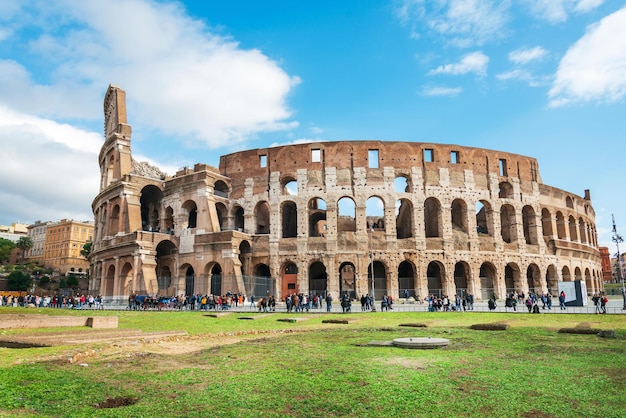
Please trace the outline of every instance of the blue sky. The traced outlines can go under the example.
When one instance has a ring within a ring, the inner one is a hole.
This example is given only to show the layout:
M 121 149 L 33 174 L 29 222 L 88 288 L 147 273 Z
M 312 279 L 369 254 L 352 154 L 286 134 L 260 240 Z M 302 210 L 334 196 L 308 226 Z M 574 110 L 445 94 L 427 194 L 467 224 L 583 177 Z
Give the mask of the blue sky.
M 103 141 L 102 99 L 109 83 L 117 84 L 127 92 L 129 122 L 133 128 L 133 154 L 137 160 L 146 160 L 171 174 L 178 168 L 202 162 L 217 166 L 221 155 L 243 149 L 307 141 L 372 139 L 456 144 L 513 152 L 538 158 L 543 182 L 579 195 L 590 188 L 601 245 L 611 245 L 611 213 L 626 236 L 626 199 L 623 192 L 626 120 L 626 0 L 534 0 L 236 1 L 60 0 L 54 1 L 2 0 L 0 8 L 0 224 L 67 218 L 92 219 L 90 204 L 98 189 L 97 153 Z

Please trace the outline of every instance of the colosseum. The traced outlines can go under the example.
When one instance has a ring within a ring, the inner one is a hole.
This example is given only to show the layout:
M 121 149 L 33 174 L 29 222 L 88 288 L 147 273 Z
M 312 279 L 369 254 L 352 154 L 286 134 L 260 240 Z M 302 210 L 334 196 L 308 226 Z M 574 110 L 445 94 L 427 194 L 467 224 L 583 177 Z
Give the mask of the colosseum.
M 131 154 L 131 128 L 127 122 L 125 92 L 112 84 L 104 97 L 105 139 L 99 157 L 101 176 L 100 190 L 93 202 L 95 221 L 94 245 L 90 258 L 92 291 L 102 294 L 107 302 L 125 302 L 130 294 L 172 295 L 240 293 L 247 296 L 272 294 L 280 298 L 293 292 L 338 296 L 347 292 L 354 297 L 374 293 L 377 300 L 385 294 L 421 298 L 429 294 L 473 294 L 476 299 L 501 298 L 509 291 L 555 292 L 560 281 L 582 280 L 590 294 L 603 288 L 594 212 L 588 190 L 581 196 L 542 183 L 537 159 L 499 151 L 453 145 L 408 142 L 362 141 L 319 142 L 249 150 L 221 156 L 218 169 L 201 163 L 168 176 L 154 167 L 134 161 Z

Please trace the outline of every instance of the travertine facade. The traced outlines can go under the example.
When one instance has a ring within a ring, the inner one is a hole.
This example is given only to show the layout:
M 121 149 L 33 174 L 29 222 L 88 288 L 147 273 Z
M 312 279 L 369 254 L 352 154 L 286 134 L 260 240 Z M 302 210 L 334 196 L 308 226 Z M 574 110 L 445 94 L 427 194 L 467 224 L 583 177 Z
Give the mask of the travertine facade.
M 124 91 L 111 85 L 105 99 L 105 142 L 100 153 L 101 189 L 93 204 L 96 228 L 92 257 L 92 288 L 111 299 L 124 300 L 131 292 L 173 294 L 242 292 L 259 294 L 257 283 L 270 276 L 276 282 L 266 289 L 280 297 L 292 292 L 370 294 L 373 267 L 376 298 L 386 293 L 398 297 L 408 290 L 411 295 L 473 293 L 478 299 L 511 291 L 556 291 L 558 281 L 584 280 L 590 293 L 602 289 L 602 270 L 596 235 L 595 216 L 588 190 L 583 197 L 542 184 L 536 159 L 492 150 L 438 144 L 370 141 L 325 142 L 249 150 L 222 156 L 219 169 L 200 164 L 169 176 L 132 161 L 130 146 L 131 129 L 126 120 Z

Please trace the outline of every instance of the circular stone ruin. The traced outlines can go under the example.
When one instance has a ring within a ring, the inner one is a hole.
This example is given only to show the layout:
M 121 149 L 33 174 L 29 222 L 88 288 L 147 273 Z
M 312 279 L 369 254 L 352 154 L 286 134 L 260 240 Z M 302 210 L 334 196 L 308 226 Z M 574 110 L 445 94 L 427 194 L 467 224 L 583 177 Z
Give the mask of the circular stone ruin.
M 418 337 L 409 337 L 407 338 L 397 338 L 392 341 L 392 345 L 397 347 L 415 349 L 429 349 L 448 346 L 450 340 L 442 338 Z

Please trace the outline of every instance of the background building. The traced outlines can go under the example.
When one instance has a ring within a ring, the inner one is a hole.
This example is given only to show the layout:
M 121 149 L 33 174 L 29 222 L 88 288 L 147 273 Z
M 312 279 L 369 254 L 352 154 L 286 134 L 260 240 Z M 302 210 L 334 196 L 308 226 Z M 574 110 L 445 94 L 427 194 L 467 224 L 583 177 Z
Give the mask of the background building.
M 543 184 L 536 159 L 498 151 L 450 145 L 406 142 L 359 141 L 310 143 L 244 151 L 222 156 L 219 169 L 199 164 L 168 177 L 155 168 L 134 162 L 131 153 L 131 128 L 127 123 L 124 91 L 111 85 L 105 97 L 105 141 L 100 152 L 101 186 L 93 204 L 95 223 L 91 288 L 111 300 L 125 301 L 131 292 L 154 294 L 235 293 L 284 296 L 293 292 L 358 296 L 375 291 L 376 297 L 409 295 L 422 298 L 428 294 L 473 293 L 477 299 L 502 296 L 511 291 L 557 292 L 559 281 L 584 280 L 590 293 L 602 290 L 603 275 L 590 192 L 581 196 Z
M 48 225 L 52 224 L 52 222 L 43 222 L 38 220 L 35 223 L 28 226 L 28 235 L 31 239 L 33 244 L 32 248 L 26 251 L 25 257 L 28 261 L 33 262 L 39 262 L 43 261 L 46 238 L 46 230 Z
M 47 267 L 57 271 L 63 276 L 69 273 L 79 275 L 87 275 L 89 270 L 89 263 L 86 258 L 81 255 L 81 251 L 85 243 L 93 240 L 93 231 L 94 227 L 93 222 L 89 221 L 82 222 L 72 220 L 64 219 L 55 223 L 51 223 L 46 226 L 44 250 L 41 264 Z

